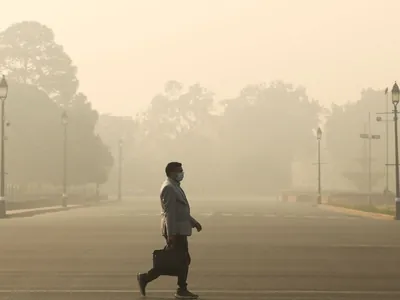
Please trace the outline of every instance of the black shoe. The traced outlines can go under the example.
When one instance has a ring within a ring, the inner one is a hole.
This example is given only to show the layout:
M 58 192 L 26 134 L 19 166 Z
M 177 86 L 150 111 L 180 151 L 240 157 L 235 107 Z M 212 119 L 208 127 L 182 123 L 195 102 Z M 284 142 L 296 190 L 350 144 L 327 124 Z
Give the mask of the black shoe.
M 146 296 L 146 290 L 147 282 L 145 278 L 145 274 L 142 274 L 138 273 L 137 275 L 137 279 L 141 295 L 144 296 Z
M 198 295 L 194 294 L 187 290 L 180 289 L 179 288 L 175 294 L 175 298 L 180 299 L 198 299 L 199 297 Z

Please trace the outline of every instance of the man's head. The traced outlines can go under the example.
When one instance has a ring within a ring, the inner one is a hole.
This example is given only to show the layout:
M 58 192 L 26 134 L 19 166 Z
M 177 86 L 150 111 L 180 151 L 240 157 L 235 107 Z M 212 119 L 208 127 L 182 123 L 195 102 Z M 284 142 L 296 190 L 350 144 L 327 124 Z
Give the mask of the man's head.
M 182 166 L 182 164 L 178 162 L 172 162 L 168 163 L 165 169 L 165 170 L 167 177 L 175 180 L 179 182 L 183 180 L 184 174 Z

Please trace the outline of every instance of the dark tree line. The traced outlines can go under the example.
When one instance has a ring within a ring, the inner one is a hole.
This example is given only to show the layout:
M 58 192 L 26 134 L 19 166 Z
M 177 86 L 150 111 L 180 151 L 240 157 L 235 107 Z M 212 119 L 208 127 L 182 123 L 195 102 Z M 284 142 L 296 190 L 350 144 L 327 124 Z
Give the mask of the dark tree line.
M 390 95 L 386 95 L 384 90 L 365 89 L 361 93 L 361 97 L 357 101 L 339 106 L 333 104 L 325 126 L 327 147 L 337 170 L 337 176 L 340 176 L 341 180 L 340 184 L 348 188 L 364 192 L 368 190 L 368 163 L 369 157 L 368 140 L 360 138 L 360 134 L 364 133 L 369 134 L 369 126 L 371 129 L 371 134 L 379 135 L 381 139 L 375 139 L 371 141 L 372 181 L 373 188 L 378 191 L 383 191 L 385 187 L 384 181 L 386 158 L 386 127 L 385 122 L 378 122 L 375 117 L 380 116 L 384 119 L 393 120 L 392 116 L 389 114 L 380 115 L 376 113 L 386 113 L 386 106 L 391 113 L 392 107 Z M 394 164 L 394 143 L 393 122 L 389 120 L 389 164 Z M 390 184 L 394 183 L 394 168 L 392 167 L 389 172 Z
M 167 82 L 162 91 L 154 96 L 146 112 L 140 116 L 124 118 L 107 115 L 99 116 L 83 93 L 78 92 L 77 68 L 61 46 L 55 42 L 54 34 L 51 29 L 37 22 L 22 22 L 13 25 L 0 33 L 0 72 L 7 74 L 9 93 L 6 104 L 6 116 L 11 125 L 6 128 L 7 172 L 7 182 L 18 184 L 39 183 L 60 185 L 62 177 L 62 110 L 66 110 L 69 118 L 68 133 L 68 171 L 71 184 L 78 185 L 89 183 L 108 183 L 110 188 L 115 189 L 117 147 L 119 138 L 123 140 L 124 188 L 131 193 L 157 191 L 159 182 L 164 177 L 163 168 L 167 161 L 178 160 L 183 162 L 187 171 L 187 187 L 194 192 L 219 194 L 267 194 L 293 186 L 293 162 L 315 161 L 315 130 L 320 123 L 321 113 L 326 112 L 317 101 L 309 99 L 305 89 L 279 81 L 261 84 L 251 84 L 242 88 L 235 98 L 217 102 L 213 92 L 200 84 L 184 87 L 180 82 L 173 80 Z M 366 158 L 364 141 L 358 135 L 365 131 L 365 125 L 371 112 L 373 133 L 381 135 L 381 140 L 373 141 L 373 181 L 376 189 L 381 187 L 383 178 L 385 158 L 385 125 L 375 121 L 376 113 L 384 111 L 386 98 L 383 90 L 363 90 L 360 100 L 340 106 L 334 104 L 328 112 L 323 137 L 330 159 L 329 164 L 335 166 L 334 172 L 341 185 L 361 190 L 365 189 Z M 390 126 L 390 164 L 393 156 L 392 148 L 393 126 Z
M 266 195 L 291 186 L 292 161 L 309 156 L 315 144 L 314 129 L 318 126 L 321 107 L 317 102 L 309 99 L 304 89 L 281 82 L 274 82 L 267 84 L 245 86 L 236 98 L 216 103 L 213 93 L 201 85 L 197 84 L 184 88 L 182 84 L 176 81 L 168 81 L 165 86 L 164 90 L 153 98 L 147 111 L 139 118 L 117 122 L 117 118 L 106 116 L 100 117 L 99 130 L 104 140 L 113 140 L 111 145 L 116 149 L 115 134 L 117 126 L 134 129 L 127 137 L 128 144 L 124 150 L 124 182 L 125 190 L 153 193 L 157 191 L 160 180 L 164 177 L 163 169 L 167 161 L 175 160 L 182 161 L 187 172 L 185 186 L 194 193 Z M 104 128 L 115 128 L 113 132 Z M 112 183 L 115 187 L 115 175 Z
M 84 94 L 78 92 L 78 80 L 76 76 L 77 69 L 73 64 L 71 59 L 65 52 L 62 46 L 55 42 L 53 30 L 37 22 L 23 22 L 12 25 L 0 33 L 0 73 L 6 73 L 9 86 L 9 93 L 6 103 L 6 116 L 11 125 L 6 128 L 7 139 L 6 144 L 6 167 L 8 183 L 22 185 L 31 183 L 57 185 L 62 184 L 63 130 L 61 116 L 64 109 L 68 112 L 68 177 L 70 185 L 80 185 L 90 183 L 103 183 L 107 181 L 109 172 L 113 163 L 113 158 L 108 148 L 94 130 L 99 117 Z

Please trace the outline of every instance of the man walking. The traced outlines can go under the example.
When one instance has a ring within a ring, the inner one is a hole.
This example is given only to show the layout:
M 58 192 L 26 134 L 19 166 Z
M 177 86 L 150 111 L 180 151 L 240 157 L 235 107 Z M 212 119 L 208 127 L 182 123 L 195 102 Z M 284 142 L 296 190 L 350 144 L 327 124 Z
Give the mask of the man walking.
M 201 224 L 190 215 L 190 206 L 185 194 L 180 185 L 184 175 L 182 164 L 178 162 L 171 162 L 166 165 L 165 171 L 167 178 L 164 182 L 161 187 L 160 197 L 162 210 L 162 234 L 166 240 L 168 247 L 174 248 L 182 251 L 186 255 L 185 265 L 178 274 L 178 288 L 176 292 L 175 297 L 179 299 L 197 299 L 199 296 L 192 293 L 187 289 L 187 281 L 189 266 L 191 260 L 188 247 L 188 238 L 192 233 L 192 228 L 196 228 L 199 233 L 202 229 Z M 161 275 L 158 270 L 153 268 L 146 273 L 138 273 L 137 278 L 141 294 L 145 297 L 147 284 L 157 278 Z

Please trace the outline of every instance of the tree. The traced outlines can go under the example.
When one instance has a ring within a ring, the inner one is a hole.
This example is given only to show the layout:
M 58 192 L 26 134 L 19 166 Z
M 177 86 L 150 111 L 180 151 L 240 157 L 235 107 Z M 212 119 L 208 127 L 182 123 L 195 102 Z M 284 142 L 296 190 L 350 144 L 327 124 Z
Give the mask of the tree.
M 83 93 L 79 93 L 74 98 L 71 105 L 68 110 L 68 137 L 69 165 L 70 183 L 78 185 L 88 183 L 104 183 L 113 165 L 113 158 L 108 148 L 97 134 L 95 134 L 95 129 L 98 118 L 98 113 L 92 109 L 91 104 Z
M 138 150 L 143 147 L 140 141 L 136 140 L 137 136 L 134 134 L 137 132 L 138 122 L 131 117 L 125 117 L 115 116 L 107 114 L 104 114 L 99 116 L 98 122 L 96 124 L 96 132 L 112 154 L 116 162 L 118 158 L 118 148 L 119 140 L 122 139 L 123 143 L 123 174 L 122 178 L 123 182 L 124 192 L 133 191 L 137 191 L 137 183 L 136 179 L 138 171 L 140 160 L 136 158 Z M 114 163 L 113 167 L 110 171 L 105 188 L 109 190 L 115 191 L 117 187 L 118 173 L 118 164 Z M 142 168 L 147 169 L 147 167 L 144 163 Z
M 291 164 L 294 159 L 307 155 L 315 144 L 314 130 L 318 125 L 318 117 L 321 107 L 316 101 L 310 101 L 303 88 L 296 88 L 280 82 L 275 82 L 268 85 L 252 85 L 245 88 L 237 98 L 225 101 L 225 111 L 221 114 L 215 114 L 214 94 L 199 84 L 192 85 L 185 91 L 177 81 L 170 81 L 165 91 L 154 98 L 140 125 L 135 139 L 140 141 L 140 155 L 137 159 L 147 163 L 141 169 L 142 183 L 150 188 L 148 178 L 154 180 L 155 176 L 163 176 L 162 169 L 167 161 L 174 160 L 182 161 L 188 171 L 188 180 L 184 183 L 188 190 L 201 193 L 242 194 L 274 192 L 290 185 Z
M 380 140 L 372 140 L 372 158 L 373 162 L 372 169 L 372 184 L 374 188 L 383 177 L 385 150 L 384 142 L 385 136 L 385 126 L 376 122 L 376 112 L 384 112 L 386 109 L 385 104 L 386 98 L 383 90 L 364 89 L 361 93 L 361 98 L 356 102 L 343 105 L 332 105 L 331 110 L 331 114 L 328 116 L 325 128 L 327 145 L 330 154 L 339 174 L 346 178 L 351 185 L 361 191 L 366 191 L 368 187 L 368 140 L 360 138 L 360 134 L 364 133 L 368 134 L 369 123 L 368 125 L 369 113 L 371 120 L 371 134 L 382 136 Z M 392 126 L 390 126 L 389 138 L 393 137 Z M 343 186 L 347 185 L 344 182 Z M 383 118 L 390 117 L 390 115 Z
M 59 185 L 62 183 L 63 157 L 63 126 L 61 121 L 62 109 L 48 97 L 45 92 L 32 85 L 9 81 L 9 95 L 6 101 L 6 116 L 10 123 L 6 130 L 6 156 L 7 182 L 17 184 L 28 184 L 33 183 Z M 80 99 L 76 99 L 69 112 L 68 137 L 68 183 L 74 185 L 90 183 L 100 183 L 105 182 L 113 162 L 112 157 L 108 150 L 99 137 L 94 134 L 92 129 L 97 115 L 94 111 L 88 112 L 89 104 L 81 94 Z
M 95 153 L 93 153 L 94 160 L 93 169 L 95 175 L 92 179 L 94 183 L 99 184 L 104 184 L 108 181 L 108 176 L 110 172 L 114 162 L 114 158 L 110 152 L 109 148 L 104 145 L 102 140 L 101 140 L 100 136 L 96 135 L 95 138 Z
M 218 117 L 211 114 L 214 103 L 213 94 L 200 84 L 189 86 L 186 90 L 179 82 L 171 80 L 166 83 L 164 91 L 153 98 L 148 109 L 142 117 L 135 134 L 135 146 L 133 151 L 136 155 L 136 163 L 132 163 L 136 168 L 136 182 L 139 182 L 144 189 L 154 188 L 148 178 L 157 178 L 162 179 L 164 175 L 162 171 L 168 161 L 173 160 L 180 160 L 187 166 L 192 168 L 191 176 L 199 176 L 193 179 L 193 185 L 188 189 L 192 191 L 195 187 L 195 179 L 204 180 L 205 175 L 202 171 L 205 161 L 209 160 L 213 150 L 213 131 Z
M 78 82 L 76 75 L 76 67 L 72 65 L 72 61 L 64 51 L 62 47 L 55 42 L 53 30 L 37 22 L 31 21 L 26 21 L 11 25 L 7 29 L 0 33 L 0 72 L 6 72 L 10 81 L 21 83 L 31 84 L 46 92 L 50 97 L 60 104 L 67 105 L 71 101 L 73 96 L 77 92 Z
M 213 94 L 205 88 L 198 84 L 193 85 L 188 88 L 187 92 L 182 93 L 182 85 L 173 80 L 166 83 L 166 89 L 164 94 L 159 94 L 153 98 L 151 104 L 144 117 L 141 123 L 142 135 L 145 136 L 147 141 L 152 143 L 157 148 L 159 144 L 163 144 L 164 148 L 172 144 L 176 144 L 178 141 L 183 143 L 183 137 L 187 138 L 195 132 L 199 135 L 203 125 L 212 122 L 213 117 L 210 113 L 214 103 Z M 179 149 L 185 148 L 185 146 L 181 144 Z
M 257 85 L 250 85 L 244 88 L 237 98 L 225 101 L 225 109 L 220 130 L 220 137 L 221 141 L 219 152 L 220 162 L 223 166 L 218 169 L 231 174 L 231 179 L 225 184 L 238 192 L 247 193 L 263 193 L 267 190 L 271 192 L 290 187 L 291 183 L 291 167 L 295 159 L 307 157 L 315 143 L 313 131 L 318 126 L 321 107 L 316 101 L 309 100 L 304 88 L 295 88 L 291 85 L 280 82 L 272 82 L 269 86 L 265 84 Z M 241 182 L 234 186 L 233 182 Z
M 112 156 L 108 149 L 94 132 L 98 116 L 83 93 L 77 93 L 78 81 L 76 77 L 76 68 L 61 46 L 55 42 L 53 30 L 37 22 L 23 22 L 12 25 L 0 34 L 0 71 L 6 71 L 10 87 L 10 96 L 7 100 L 10 104 L 11 115 L 15 117 L 14 127 L 10 128 L 10 134 L 15 134 L 15 153 L 19 153 L 14 160 L 16 170 L 20 170 L 23 166 L 30 166 L 24 174 L 18 172 L 17 181 L 37 181 L 58 184 L 62 174 L 63 132 L 61 121 L 61 114 L 63 109 L 67 110 L 68 116 L 68 183 L 78 185 L 92 182 L 97 183 L 105 181 L 113 163 Z
M 53 102 L 45 92 L 32 85 L 17 83 L 9 81 L 9 95 L 6 101 L 6 118 L 10 121 L 10 125 L 6 130 L 6 168 L 8 176 L 7 181 L 11 183 L 19 184 L 38 183 L 50 183 L 57 184 L 61 183 L 62 169 L 62 136 L 61 111 L 58 105 Z

